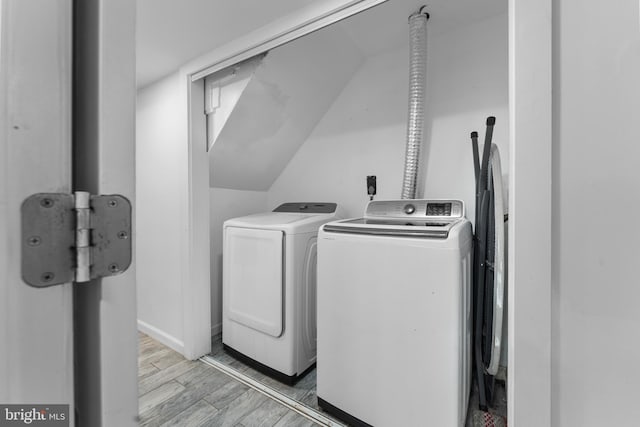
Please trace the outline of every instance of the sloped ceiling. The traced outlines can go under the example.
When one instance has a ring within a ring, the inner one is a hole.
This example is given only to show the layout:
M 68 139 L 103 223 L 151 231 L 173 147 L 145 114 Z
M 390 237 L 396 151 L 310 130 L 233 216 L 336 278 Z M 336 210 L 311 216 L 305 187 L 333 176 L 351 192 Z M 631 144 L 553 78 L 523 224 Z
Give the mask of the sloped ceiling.
M 313 1 L 321 0 L 141 0 L 137 0 L 136 40 L 137 60 L 137 87 L 141 88 L 171 73 L 190 60 L 225 44 L 296 10 L 304 7 Z
M 348 82 L 364 58 L 353 43 L 340 31 L 319 31 L 268 53 L 259 65 L 235 106 L 209 153 L 210 165 L 210 186 L 242 190 L 265 191 L 269 188 Z

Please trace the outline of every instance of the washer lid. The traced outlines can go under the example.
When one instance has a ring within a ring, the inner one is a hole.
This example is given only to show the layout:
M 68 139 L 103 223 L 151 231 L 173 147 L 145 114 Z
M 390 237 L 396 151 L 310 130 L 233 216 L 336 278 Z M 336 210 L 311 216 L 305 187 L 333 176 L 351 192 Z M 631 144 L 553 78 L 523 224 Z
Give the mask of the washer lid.
M 414 220 L 361 218 L 340 221 L 333 222 L 324 226 L 323 230 L 327 232 L 381 236 L 415 237 L 424 238 L 435 238 L 446 239 L 451 229 L 458 223 L 464 221 L 460 219 L 453 221 L 426 220 L 422 218 Z
M 324 231 L 328 232 L 385 236 L 412 237 L 446 239 L 453 228 L 459 223 L 464 222 L 464 205 L 462 201 L 449 199 L 404 199 L 396 200 L 371 201 L 367 206 L 364 218 L 360 218 L 333 222 L 323 227 Z

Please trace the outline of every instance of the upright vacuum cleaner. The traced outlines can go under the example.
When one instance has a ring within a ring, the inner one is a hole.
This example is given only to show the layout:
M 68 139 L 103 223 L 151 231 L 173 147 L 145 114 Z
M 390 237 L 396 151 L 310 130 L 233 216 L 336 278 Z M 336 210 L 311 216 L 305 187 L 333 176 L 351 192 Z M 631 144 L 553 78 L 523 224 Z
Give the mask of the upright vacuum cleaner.
M 487 411 L 494 397 L 495 379 L 499 364 L 502 329 L 504 286 L 505 247 L 504 240 L 504 218 L 502 202 L 502 186 L 499 154 L 496 146 L 492 144 L 493 129 L 495 124 L 495 117 L 487 117 L 486 130 L 482 156 L 480 160 L 477 132 L 471 132 L 476 186 L 476 202 L 473 269 L 473 309 L 474 329 L 473 346 L 475 375 L 478 388 L 479 406 L 482 411 Z

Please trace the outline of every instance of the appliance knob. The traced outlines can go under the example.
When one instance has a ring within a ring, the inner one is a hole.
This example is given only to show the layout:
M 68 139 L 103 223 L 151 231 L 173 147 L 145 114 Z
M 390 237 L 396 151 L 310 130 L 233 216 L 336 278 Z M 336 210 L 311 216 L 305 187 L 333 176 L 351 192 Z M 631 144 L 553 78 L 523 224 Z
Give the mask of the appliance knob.
M 406 214 L 412 214 L 414 213 L 416 209 L 414 205 L 412 204 L 408 204 L 403 207 L 405 215 Z

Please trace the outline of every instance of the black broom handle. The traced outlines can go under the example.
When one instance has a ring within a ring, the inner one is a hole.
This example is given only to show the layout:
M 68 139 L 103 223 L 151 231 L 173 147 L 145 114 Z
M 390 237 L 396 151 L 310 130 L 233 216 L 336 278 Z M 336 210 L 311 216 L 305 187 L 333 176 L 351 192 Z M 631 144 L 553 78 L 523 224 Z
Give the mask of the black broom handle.
M 480 173 L 479 189 L 479 193 L 487 189 L 488 170 L 488 166 L 491 147 L 492 141 L 493 130 L 495 123 L 495 117 L 491 116 L 486 119 L 486 131 L 484 144 L 483 149 L 482 165 Z

